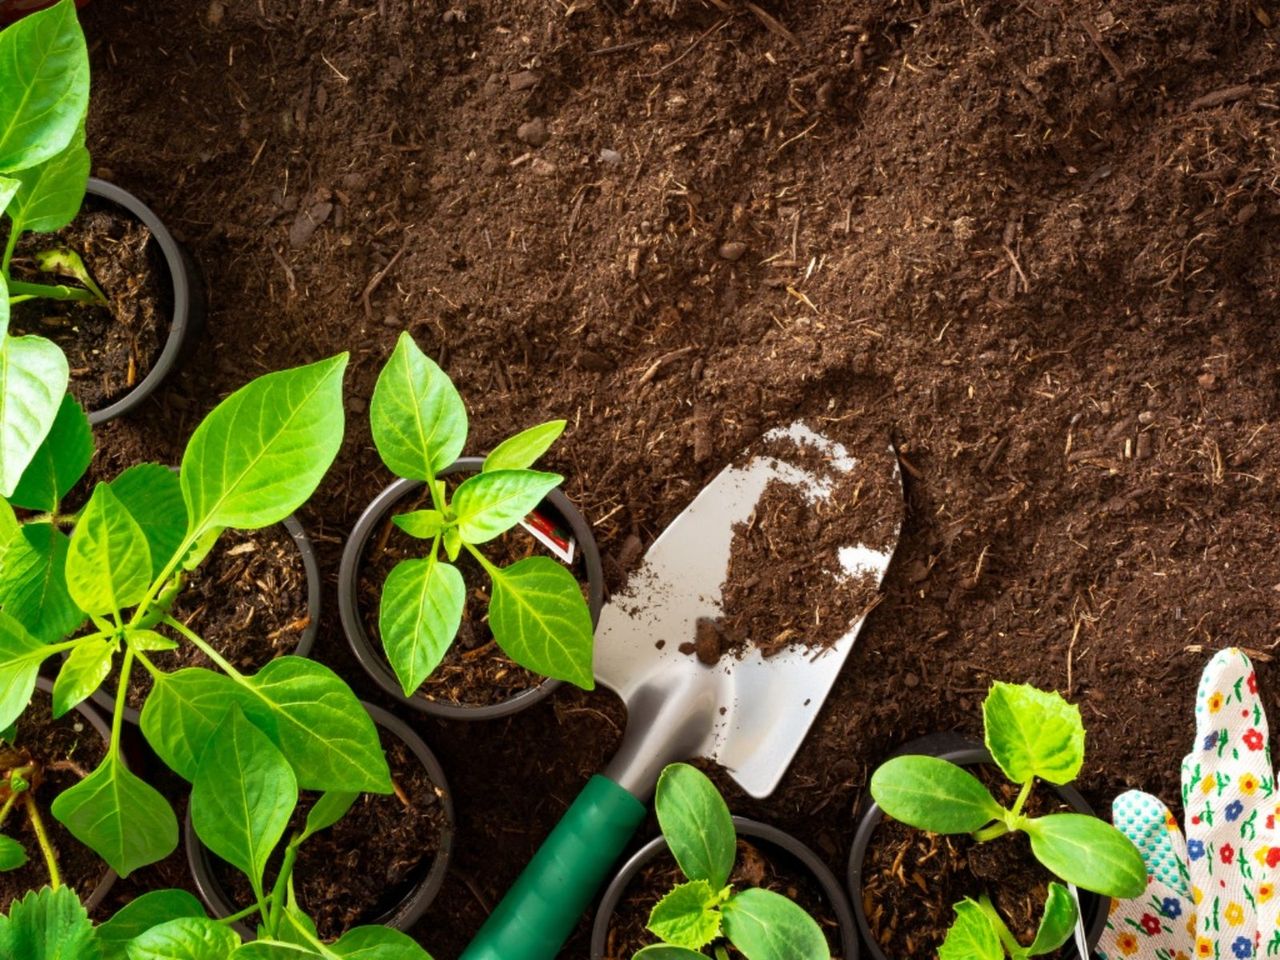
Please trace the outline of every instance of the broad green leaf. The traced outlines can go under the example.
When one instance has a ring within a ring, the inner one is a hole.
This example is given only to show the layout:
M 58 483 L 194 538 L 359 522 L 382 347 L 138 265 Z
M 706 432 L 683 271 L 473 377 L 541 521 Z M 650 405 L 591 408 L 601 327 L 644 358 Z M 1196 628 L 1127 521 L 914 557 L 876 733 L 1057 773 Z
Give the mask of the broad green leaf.
M 298 842 L 302 842 L 319 832 L 328 828 L 340 820 L 350 808 L 358 797 L 358 792 L 330 791 L 322 794 L 308 812 L 303 831 Z
M 484 472 L 500 470 L 516 470 L 528 468 L 559 438 L 568 422 L 562 419 L 547 422 L 530 428 L 502 442 L 486 458 L 482 468 Z
M 880 766 L 872 776 L 870 790 L 877 804 L 890 816 L 916 828 L 943 834 L 971 833 L 1003 815 L 1003 809 L 979 780 L 958 766 L 947 761 L 927 756 L 903 756 L 891 759 Z
M 230 705 L 236 702 L 239 689 L 235 681 L 223 674 L 202 668 L 186 668 L 157 677 L 141 711 L 140 727 L 149 744 L 165 764 L 189 782 L 194 779 L 201 751 L 210 742 Z
M 284 942 L 276 940 L 260 940 L 241 945 L 231 956 L 231 960 L 332 960 L 332 951 L 324 952 L 318 947 Z
M 6 871 L 16 869 L 24 865 L 29 859 L 26 850 L 20 842 L 9 836 L 0 834 L 0 871 Z
M 732 896 L 722 907 L 723 934 L 749 960 L 829 960 L 830 952 L 825 936 L 817 922 L 795 903 L 780 894 L 762 889 L 746 889 Z
M 1083 764 L 1085 733 L 1078 707 L 1067 703 L 1058 693 L 1042 691 L 1028 685 L 1018 685 L 995 682 L 983 704 L 986 746 L 1003 772 L 1015 783 L 1026 783 L 1034 776 L 1055 784 L 1067 784 L 1077 776 Z
M 395 566 L 385 581 L 379 607 L 379 631 L 384 649 L 406 696 L 411 696 L 441 661 L 458 631 L 466 600 L 466 590 L 462 575 L 456 567 L 440 561 L 434 554 L 428 558 L 405 560 Z
M 76 17 L 75 3 L 65 0 L 48 9 L 27 16 L 0 32 L 0 173 L 25 169 L 57 155 L 70 142 L 86 116 L 89 93 L 89 65 L 86 43 Z
M 270 741 L 234 704 L 202 753 L 192 787 L 190 807 L 193 826 L 205 846 L 246 875 L 256 892 L 261 892 L 267 860 L 283 835 L 298 799 L 298 784 L 288 761 Z
M 0 215 L 4 214 L 9 204 L 22 184 L 16 179 L 4 176 L 0 176 Z
M 19 484 L 22 475 L 54 423 L 69 381 L 69 370 L 66 358 L 58 346 L 45 338 L 33 335 L 0 339 L 0 496 L 11 496 Z M 9 309 L 5 283 L 0 277 L 0 333 L 7 330 Z
M 7 548 L 9 541 L 21 531 L 22 524 L 17 518 L 13 508 L 7 500 L 0 498 L 0 559 L 3 559 L 3 551 Z
M 487 542 L 513 527 L 540 503 L 548 493 L 564 480 L 560 475 L 529 470 L 499 470 L 472 475 L 454 491 L 451 505 L 456 515 L 459 533 L 465 542 L 476 544 Z
M 54 684 L 52 695 L 52 714 L 55 718 L 63 716 L 99 688 L 110 672 L 116 643 L 106 638 L 88 638 L 79 642 L 62 664 Z
M 147 541 L 150 553 L 153 577 L 158 576 L 168 563 L 182 542 L 187 526 L 186 509 L 178 476 L 170 469 L 159 464 L 146 463 L 133 466 L 125 470 L 108 484 L 112 492 L 140 527 Z
M 309 498 L 338 452 L 343 434 L 342 380 L 347 361 L 346 353 L 320 362 L 261 376 L 223 400 L 195 429 L 183 456 L 180 478 L 188 513 L 189 535 L 201 534 L 213 527 L 256 529 L 281 521 Z
M 456 460 L 462 451 L 467 433 L 467 414 L 461 398 L 447 375 L 420 350 L 407 331 L 402 333 L 391 356 L 378 377 L 370 404 L 370 425 L 375 445 L 385 465 L 399 476 L 410 479 L 427 480 Z
M 149 546 L 141 528 L 107 484 L 99 483 L 77 522 L 71 539 L 66 568 L 67 583 L 71 596 L 82 609 L 91 614 L 117 613 L 140 602 L 146 594 L 153 575 Z
M 203 561 L 215 545 L 225 528 L 216 526 L 208 529 L 201 535 L 187 552 L 182 562 L 182 570 L 189 571 L 196 569 Z
M 285 943 L 316 950 L 319 936 L 314 922 L 295 904 L 286 904 L 279 927 L 275 934 L 275 939 Z
M 20 622 L 37 638 L 48 643 L 59 642 L 77 631 L 87 618 L 71 597 L 66 580 L 66 563 L 70 542 L 67 536 L 50 523 L 27 523 L 21 529 L 19 537 L 11 540 L 0 564 L 0 608 Z
M 48 647 L 29 633 L 22 625 L 5 612 L 0 611 L 0 729 L 7 728 L 17 720 L 29 703 L 34 690 L 40 665 L 52 652 Z
M 173 650 L 180 644 L 174 639 L 149 629 L 128 629 L 124 635 L 129 645 L 136 650 L 144 652 Z
M 1061 879 L 1080 888 L 1118 899 L 1130 899 L 1141 895 L 1146 887 L 1146 870 L 1140 853 L 1130 840 L 1114 827 L 1095 817 L 1071 813 L 1053 814 L 1028 821 L 1024 827 L 1030 839 L 1033 854 L 1047 868 Z
M 398 528 L 411 536 L 422 539 L 432 539 L 440 533 L 443 525 L 443 514 L 433 509 L 424 509 L 393 516 L 392 521 Z
M 122 877 L 141 867 L 162 859 L 176 848 L 178 839 L 177 823 L 173 810 L 162 795 L 127 769 L 117 752 L 112 751 L 88 777 L 60 794 L 51 805 L 51 812 L 75 837 L 95 851 Z
M 498 644 L 517 663 L 542 675 L 569 681 L 586 690 L 594 688 L 593 663 L 593 627 L 589 610 L 576 580 L 567 568 L 548 557 L 530 557 L 501 570 L 489 569 L 493 587 L 489 616 L 491 629 Z
M 431 956 L 408 935 L 392 928 L 380 926 L 360 926 L 349 931 L 328 948 L 343 960 L 431 960 Z
M 643 948 L 634 955 L 633 960 L 706 960 L 706 955 L 700 951 L 693 950 L 668 944 L 655 944 Z
M 156 926 L 181 917 L 206 917 L 205 909 L 193 895 L 183 890 L 166 889 L 148 892 L 129 902 L 97 928 L 97 939 L 103 951 L 103 960 L 127 960 L 127 943 Z
M 668 944 L 697 949 L 710 943 L 720 935 L 721 917 L 718 909 L 721 899 L 716 890 L 704 880 L 694 880 L 677 886 L 664 896 L 652 909 L 646 928 Z
M 945 939 L 938 949 L 938 960 L 1004 960 L 1005 955 L 998 933 L 981 905 L 971 899 L 967 898 L 954 906 L 956 917 L 948 931 Z
M 4 960 L 99 960 L 101 954 L 94 937 L 94 931 L 85 909 L 72 889 L 64 886 L 55 891 L 46 886 L 12 903 L 8 917 L 0 916 L 0 957 Z
M 200 916 L 177 917 L 147 930 L 127 945 L 126 960 L 227 960 L 240 944 L 240 937 L 225 924 Z
M 20 234 L 27 232 L 54 232 L 66 226 L 78 215 L 84 199 L 90 168 L 90 156 L 85 144 L 84 128 L 81 124 L 66 147 L 48 160 L 12 174 L 20 186 L 6 211 L 11 220 L 11 229 Z
M 1027 956 L 1037 956 L 1052 952 L 1065 943 L 1072 933 L 1077 919 L 1077 909 L 1073 898 L 1067 888 L 1055 882 L 1050 882 L 1048 889 L 1048 893 L 1042 917 L 1032 944 L 1027 950 Z
M 666 767 L 659 778 L 655 801 L 656 814 L 664 837 L 682 871 L 689 879 L 706 881 L 715 891 L 727 885 L 736 857 L 736 835 L 729 809 L 716 787 L 701 771 L 687 764 L 675 763 Z
M 25 470 L 10 500 L 15 506 L 48 513 L 56 510 L 60 501 L 84 474 L 92 458 L 94 447 L 91 429 L 86 413 L 69 393 L 63 397 L 50 430 Z

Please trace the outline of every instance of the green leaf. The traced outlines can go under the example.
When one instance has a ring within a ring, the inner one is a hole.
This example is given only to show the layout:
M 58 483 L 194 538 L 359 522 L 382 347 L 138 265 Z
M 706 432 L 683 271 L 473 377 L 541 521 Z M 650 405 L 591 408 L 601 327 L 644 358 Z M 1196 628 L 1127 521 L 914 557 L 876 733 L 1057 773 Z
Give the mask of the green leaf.
M 1048 889 L 1048 893 L 1042 917 L 1032 944 L 1027 950 L 1027 956 L 1035 956 L 1050 953 L 1063 945 L 1072 934 L 1077 920 L 1077 908 L 1074 900 L 1067 888 L 1055 882 L 1050 882 Z
M 1071 813 L 1053 814 L 1028 821 L 1024 827 L 1030 839 L 1033 854 L 1047 868 L 1061 879 L 1080 888 L 1118 899 L 1132 899 L 1142 894 L 1146 887 L 1146 870 L 1140 853 L 1130 840 L 1114 827 L 1095 817 Z
M 149 629 L 126 629 L 125 637 L 129 645 L 136 650 L 144 652 L 173 650 L 179 647 L 178 641 Z
M 700 951 L 693 950 L 668 944 L 655 944 L 643 948 L 634 955 L 633 960 L 706 960 L 706 955 Z
M 17 720 L 29 703 L 34 690 L 40 665 L 52 652 L 49 647 L 34 637 L 19 623 L 7 613 L 0 611 L 0 729 L 7 728 Z
M 47 339 L 33 336 L 5 337 L 0 343 L 0 496 L 9 497 L 14 493 L 25 470 L 54 423 L 69 381 L 69 370 L 66 358 L 59 347 Z M 9 310 L 6 284 L 0 276 L 0 337 L 7 331 Z
M 8 206 L 22 184 L 16 179 L 10 177 L 0 176 L 0 214 L 4 214 Z
M 1028 685 L 1018 685 L 995 682 L 983 704 L 986 745 L 996 762 L 1009 779 L 1017 783 L 1026 783 L 1034 776 L 1058 785 L 1068 783 L 1077 776 L 1083 763 L 1085 734 L 1078 707 L 1068 704 L 1058 693 L 1042 691 Z
M 458 529 L 455 525 L 444 528 L 443 541 L 447 557 L 450 562 L 455 562 L 462 548 L 462 540 Z
M 107 484 L 99 482 L 76 524 L 72 537 L 66 565 L 67 584 L 72 599 L 89 614 L 117 613 L 140 602 L 146 594 L 152 578 L 150 550 L 142 529 L 120 502 Z
M 10 541 L 0 564 L 0 608 L 20 622 L 37 638 L 48 643 L 58 642 L 77 631 L 86 618 L 71 596 L 67 585 L 65 568 L 70 542 L 68 537 L 50 523 L 28 523 L 21 528 L 20 536 Z
M 577 581 L 569 570 L 550 557 L 530 557 L 503 569 L 487 568 L 494 584 L 489 615 L 491 629 L 498 644 L 517 663 L 542 675 L 569 681 L 586 690 L 593 689 L 593 629 L 590 613 Z
M 236 682 L 226 675 L 202 668 L 186 668 L 155 677 L 153 686 L 141 710 L 140 727 L 149 744 L 165 764 L 189 782 L 194 779 L 201 751 L 212 738 L 229 706 L 235 703 L 240 691 Z
M 455 566 L 439 561 L 434 554 L 428 558 L 405 560 L 395 566 L 385 581 L 379 607 L 379 631 L 384 649 L 406 696 L 411 696 L 440 662 L 458 632 L 466 600 L 466 590 L 462 575 Z
M 232 954 L 231 960 L 331 960 L 332 953 L 322 953 L 318 947 L 268 940 L 258 940 L 253 942 L 244 944 Z
M 153 578 L 162 572 L 182 542 L 187 526 L 186 510 L 179 478 L 172 470 L 159 464 L 146 463 L 133 466 L 125 470 L 108 484 L 112 492 L 141 528 L 150 551 Z
M 650 914 L 646 928 L 668 943 L 693 949 L 698 949 L 710 943 L 720 935 L 721 917 L 718 908 L 721 898 L 715 889 L 704 880 L 694 880 L 675 887 L 656 904 Z
M 70 142 L 86 116 L 89 92 L 89 65 L 86 43 L 76 17 L 75 3 L 64 0 L 49 9 L 31 14 L 0 32 L 0 173 L 25 169 L 57 155 Z
M 127 769 L 117 752 L 111 751 L 97 768 L 85 779 L 64 791 L 52 802 L 51 813 L 77 838 L 100 855 L 123 878 L 136 869 L 164 858 L 176 848 L 178 839 L 177 822 L 173 810 L 162 795 Z
M 0 834 L 0 871 L 9 871 L 23 866 L 29 859 L 26 850 L 20 842 L 6 835 Z
M 150 928 L 127 945 L 127 960 L 227 960 L 240 944 L 240 937 L 226 925 L 204 917 L 191 916 L 176 918 Z
M 11 229 L 20 235 L 26 232 L 54 232 L 66 226 L 78 215 L 83 202 L 90 169 L 90 156 L 85 144 L 83 122 L 77 129 L 70 142 L 57 154 L 43 162 L 14 173 L 19 189 L 5 211 L 11 219 Z
M 516 470 L 528 468 L 559 438 L 568 422 L 562 419 L 547 422 L 530 428 L 504 441 L 487 456 L 482 467 L 483 472 L 502 470 Z
M 46 886 L 12 902 L 8 917 L 0 916 L 0 957 L 4 960 L 97 960 L 101 955 L 94 938 L 94 931 L 85 909 L 74 892 L 64 885 L 55 891 Z
M 762 889 L 747 889 L 731 897 L 722 908 L 724 935 L 749 960 L 830 960 L 830 951 L 825 936 L 817 922 L 795 903 L 780 894 Z
M 549 492 L 564 480 L 560 475 L 529 470 L 499 470 L 472 475 L 455 490 L 451 503 L 461 537 L 467 543 L 482 544 L 510 529 L 537 507 Z
M 359 796 L 357 792 L 329 791 L 322 794 L 308 812 L 304 828 L 298 842 L 302 842 L 339 821 L 347 812 Z
M 701 771 L 687 764 L 677 763 L 666 766 L 659 778 L 655 801 L 656 814 L 664 837 L 683 873 L 692 880 L 704 880 L 717 891 L 727 884 L 736 856 L 736 835 L 729 809 L 716 787 Z
M 189 535 L 198 535 L 214 527 L 256 529 L 281 521 L 309 498 L 338 452 L 343 434 L 342 380 L 347 361 L 346 353 L 319 362 L 259 377 L 221 402 L 195 429 L 183 456 L 180 478 L 188 513 Z
M 205 846 L 246 875 L 257 893 L 261 894 L 266 862 L 283 835 L 298 799 L 298 784 L 288 761 L 270 740 L 234 704 L 202 753 L 193 782 L 190 805 L 193 826 Z
M 461 455 L 467 433 L 467 414 L 461 398 L 447 375 L 420 350 L 407 331 L 402 333 L 391 356 L 378 377 L 370 404 L 370 425 L 375 445 L 385 465 L 399 476 L 410 479 L 429 480 Z
M 59 670 L 52 692 L 52 714 L 55 718 L 63 716 L 99 688 L 110 672 L 116 647 L 114 642 L 104 637 L 81 640 L 71 651 Z
M 102 948 L 104 960 L 127 960 L 127 943 L 156 926 L 181 917 L 206 917 L 203 906 L 193 895 L 183 890 L 166 889 L 148 892 L 129 902 L 97 928 L 97 939 Z
M 439 511 L 432 509 L 424 509 L 393 516 L 392 521 L 398 528 L 411 536 L 421 539 L 432 539 L 441 532 L 443 525 L 443 514 Z
M 352 929 L 328 948 L 343 960 L 431 960 L 431 956 L 408 935 L 392 928 L 380 926 L 363 926 Z
M 947 761 L 927 756 L 903 756 L 891 759 L 879 767 L 872 776 L 870 790 L 877 804 L 890 816 L 916 828 L 943 834 L 971 833 L 1003 815 L 1003 809 L 979 780 L 961 768 Z
M 998 934 L 982 906 L 971 899 L 967 898 L 954 906 L 956 917 L 938 951 L 938 960 L 1004 960 L 1005 954 Z
M 90 463 L 94 450 L 93 437 L 87 416 L 72 396 L 68 394 L 63 397 L 50 431 L 35 452 L 10 500 L 15 506 L 48 513 L 56 510 L 60 501 L 84 474 Z

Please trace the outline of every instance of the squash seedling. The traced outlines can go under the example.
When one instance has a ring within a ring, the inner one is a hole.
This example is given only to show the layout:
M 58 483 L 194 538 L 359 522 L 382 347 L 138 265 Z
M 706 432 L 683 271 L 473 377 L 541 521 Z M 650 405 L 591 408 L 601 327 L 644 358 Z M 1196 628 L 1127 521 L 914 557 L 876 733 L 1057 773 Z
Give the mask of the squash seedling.
M 637 951 L 634 960 L 705 960 L 708 946 L 716 960 L 728 960 L 727 942 L 749 960 L 829 960 L 830 953 L 826 938 L 817 922 L 797 904 L 779 893 L 759 888 L 736 890 L 728 883 L 737 857 L 737 837 L 727 805 L 707 776 L 688 764 L 679 763 L 666 766 L 658 782 L 655 807 L 662 834 L 686 881 L 672 889 L 653 908 L 646 927 L 663 941 Z
M 489 624 L 497 644 L 515 662 L 539 674 L 570 681 L 587 690 L 594 686 L 592 669 L 593 629 L 589 609 L 573 573 L 549 556 L 528 557 L 503 568 L 489 561 L 478 547 L 505 533 L 526 517 L 563 478 L 557 474 L 529 469 L 562 433 L 565 421 L 552 421 L 527 429 L 502 443 L 486 457 L 482 471 L 463 480 L 450 492 L 439 472 L 459 458 L 468 435 L 466 406 L 448 376 L 418 348 L 406 331 L 377 379 L 369 410 L 373 439 L 383 462 L 399 477 L 425 482 L 432 507 L 392 517 L 399 529 L 428 543 L 426 557 L 400 561 L 387 576 L 380 599 L 379 628 L 383 648 L 407 697 L 413 694 L 441 661 L 458 631 L 467 597 L 462 574 L 453 563 L 464 549 L 490 578 Z
M 1146 888 L 1146 871 L 1139 851 L 1119 830 L 1095 817 L 1074 813 L 1054 813 L 1034 818 L 1023 813 L 1037 779 L 1063 786 L 1077 777 L 1083 764 L 1085 733 L 1078 708 L 1056 694 L 1029 686 L 995 682 L 983 704 L 985 744 L 997 766 L 1019 790 L 1012 808 L 1004 808 L 977 778 L 958 765 L 930 756 L 904 756 L 891 759 L 877 769 L 871 780 L 871 795 L 887 815 L 919 829 L 942 834 L 968 834 L 981 843 L 1018 831 L 1027 834 L 1034 857 L 1056 877 L 1079 888 L 1124 900 L 1137 896 Z M 988 898 L 956 905 L 957 917 L 939 954 L 945 960 L 973 957 L 982 960 L 999 960 L 1006 952 L 1017 960 L 1057 949 L 1070 934 L 1076 921 L 1076 903 L 1066 887 L 1051 883 L 1045 909 L 1034 943 L 1025 949 L 1013 938 Z

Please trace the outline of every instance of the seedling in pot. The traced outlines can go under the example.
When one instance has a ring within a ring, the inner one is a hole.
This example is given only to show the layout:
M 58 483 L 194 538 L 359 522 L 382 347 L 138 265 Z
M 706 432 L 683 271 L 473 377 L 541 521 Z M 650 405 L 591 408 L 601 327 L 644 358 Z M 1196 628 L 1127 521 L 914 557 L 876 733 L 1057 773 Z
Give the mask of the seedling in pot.
M 1054 693 L 1028 686 L 995 682 L 983 704 L 985 745 L 999 769 L 1020 788 L 1012 808 L 1005 808 L 977 778 L 958 765 L 930 756 L 903 756 L 889 760 L 877 769 L 871 780 L 871 795 L 886 814 L 911 826 L 939 834 L 969 834 L 975 841 L 986 842 L 1018 831 L 1027 834 L 1034 857 L 1056 877 L 1079 888 L 1124 900 L 1140 895 L 1146 887 L 1146 872 L 1140 853 L 1120 831 L 1096 817 L 1075 813 L 1055 813 L 1035 818 L 1023 813 L 1037 779 L 1061 786 L 1077 778 L 1083 763 L 1085 733 L 1078 708 Z M 961 960 L 968 957 L 997 960 L 1006 952 L 1014 959 L 1049 952 L 1064 943 L 1076 923 L 1077 909 L 1073 895 L 1062 885 L 1051 882 L 1043 918 L 1032 946 L 1024 948 L 1013 938 L 988 898 L 956 905 L 957 918 L 939 953 L 943 960 Z
M 44 817 L 34 793 L 45 773 L 43 765 L 17 742 L 17 724 L 0 733 L 0 830 L 4 829 L 11 816 L 20 811 L 27 817 L 48 872 L 50 886 L 57 889 L 61 884 L 57 858 L 44 823 Z M 19 840 L 5 833 L 0 833 L 0 871 L 15 870 L 25 865 L 30 858 L 27 850 Z
M 433 506 L 392 517 L 396 527 L 428 544 L 425 557 L 401 561 L 386 578 L 380 602 L 379 630 L 385 652 L 407 697 L 413 693 L 440 663 L 458 631 L 467 597 L 462 575 L 453 562 L 465 550 L 487 574 L 493 587 L 487 617 L 497 645 L 515 662 L 532 671 L 592 689 L 593 621 L 577 580 L 565 566 L 546 556 L 530 557 L 500 569 L 477 548 L 508 531 L 526 517 L 563 478 L 557 474 L 529 469 L 565 429 L 563 419 L 538 425 L 509 438 L 487 455 L 481 472 L 466 478 L 450 492 L 438 473 L 458 459 L 466 442 L 468 423 L 463 401 L 447 375 L 418 348 L 406 331 L 379 376 L 369 408 L 373 438 L 383 462 L 400 477 L 425 482 Z
M 687 881 L 675 887 L 653 907 L 647 928 L 664 942 L 637 951 L 634 960 L 694 960 L 705 957 L 708 946 L 716 960 L 729 960 L 728 943 L 749 960 L 829 960 L 830 954 L 826 938 L 817 922 L 799 906 L 781 894 L 760 888 L 735 889 L 729 882 L 737 854 L 737 839 L 729 809 L 712 782 L 694 767 L 681 763 L 666 766 L 657 785 L 655 808 L 663 836 Z

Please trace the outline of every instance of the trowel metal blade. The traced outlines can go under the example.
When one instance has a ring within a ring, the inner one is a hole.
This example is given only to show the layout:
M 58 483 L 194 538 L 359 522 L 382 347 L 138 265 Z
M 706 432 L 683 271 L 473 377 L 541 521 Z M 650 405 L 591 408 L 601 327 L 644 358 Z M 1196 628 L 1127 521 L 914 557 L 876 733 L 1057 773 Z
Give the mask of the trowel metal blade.
M 722 616 L 721 584 L 725 581 L 736 525 L 747 522 L 770 481 L 779 480 L 802 487 L 812 500 L 828 497 L 832 481 L 778 456 L 756 456 L 742 466 L 727 466 L 655 540 L 623 591 L 613 597 L 602 612 L 596 634 L 595 672 L 598 680 L 617 692 L 629 706 L 628 724 L 644 723 L 655 699 L 670 693 L 715 702 L 704 738 L 692 753 L 719 761 L 749 795 L 769 796 L 781 779 L 817 715 L 859 633 L 865 616 L 858 617 L 835 644 L 821 652 L 794 646 L 766 658 L 754 647 L 740 659 L 725 655 L 712 667 L 678 650 L 681 644 L 694 638 L 699 619 Z M 764 440 L 786 438 L 821 452 L 829 474 L 849 473 L 858 465 L 851 452 L 799 422 L 767 433 Z M 892 549 L 874 549 L 853 542 L 840 551 L 841 565 L 849 576 L 871 573 L 878 586 L 892 558 Z M 888 448 L 864 451 L 883 464 L 896 489 L 901 491 L 896 458 Z

